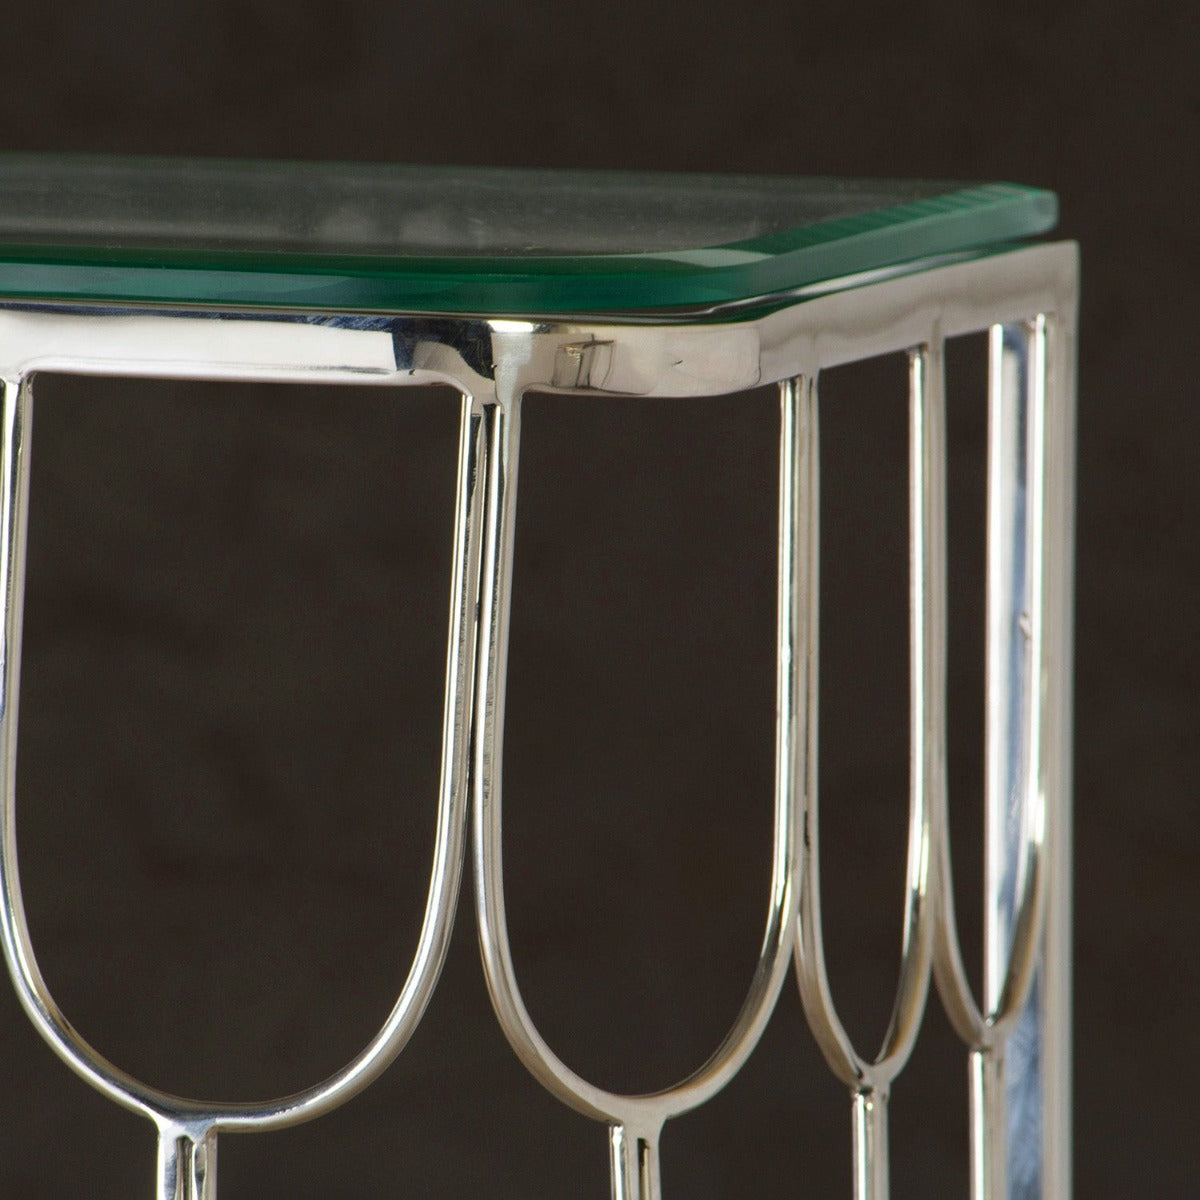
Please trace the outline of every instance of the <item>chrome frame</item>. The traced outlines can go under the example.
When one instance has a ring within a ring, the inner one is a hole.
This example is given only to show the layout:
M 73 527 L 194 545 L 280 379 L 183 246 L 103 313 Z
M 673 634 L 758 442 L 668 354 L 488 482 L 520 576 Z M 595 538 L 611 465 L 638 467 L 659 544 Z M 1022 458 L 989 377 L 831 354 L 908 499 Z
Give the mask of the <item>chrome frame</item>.
M 756 316 L 553 318 L 487 318 L 180 309 L 70 304 L 0 304 L 0 364 L 4 401 L 0 550 L 5 561 L 0 724 L 2 942 L 21 1003 L 44 1038 L 68 1065 L 107 1097 L 150 1118 L 159 1129 L 158 1200 L 215 1200 L 216 1134 L 284 1127 L 323 1114 L 369 1084 L 400 1052 L 424 1012 L 444 961 L 459 886 L 469 779 L 473 790 L 476 903 L 485 973 L 500 1024 L 523 1063 L 559 1100 L 609 1125 L 614 1200 L 658 1200 L 657 1143 L 664 1121 L 710 1099 L 745 1063 L 770 1017 L 795 944 L 797 976 L 808 1020 L 833 1070 L 852 1091 L 856 1200 L 883 1200 L 887 1193 L 886 1108 L 891 1085 L 913 1049 L 932 972 L 954 1026 L 967 1043 L 972 1102 L 972 1193 L 975 1200 L 1065 1200 L 1070 1194 L 1070 705 L 1076 248 L 1065 243 L 1019 248 L 966 262 L 932 261 L 902 277 L 834 282 L 820 295 Z M 259 1104 L 225 1104 L 176 1098 L 132 1079 L 86 1044 L 56 1006 L 39 973 L 24 916 L 17 867 L 14 796 L 32 375 L 39 371 L 125 376 L 378 384 L 449 384 L 463 394 L 437 840 L 424 923 L 408 981 L 378 1035 L 349 1065 L 311 1090 Z M 531 389 L 628 397 L 714 395 L 779 384 L 781 421 L 775 828 L 766 934 L 749 995 L 729 1034 L 705 1065 L 675 1088 L 640 1096 L 612 1095 L 577 1076 L 544 1042 L 524 1008 L 509 951 L 504 904 L 500 788 L 521 398 Z M 912 775 L 902 977 L 882 1053 L 864 1060 L 845 1036 L 828 990 L 820 924 L 816 770 L 818 501 L 817 386 L 822 369 L 891 352 L 910 352 L 910 471 Z M 964 979 L 953 908 L 945 772 L 945 534 L 943 349 L 944 339 L 991 328 L 987 665 L 987 824 L 984 1005 L 977 1005 Z
M 911 1056 L 924 1012 L 932 964 L 934 919 L 930 904 L 936 819 L 945 794 L 944 627 L 946 573 L 944 547 L 945 528 L 942 347 L 928 344 L 910 353 L 910 770 L 909 831 L 900 976 L 891 1016 L 879 1055 L 868 1061 L 855 1049 L 836 1012 L 828 982 L 821 924 L 817 763 L 818 723 L 819 514 L 817 380 L 807 381 L 797 436 L 804 445 L 803 502 L 797 515 L 805 527 L 807 600 L 803 634 L 807 650 L 807 767 L 802 894 L 796 944 L 796 972 L 806 1016 L 829 1066 L 852 1091 L 853 1176 L 855 1200 L 884 1200 L 888 1193 L 888 1102 L 891 1085 Z

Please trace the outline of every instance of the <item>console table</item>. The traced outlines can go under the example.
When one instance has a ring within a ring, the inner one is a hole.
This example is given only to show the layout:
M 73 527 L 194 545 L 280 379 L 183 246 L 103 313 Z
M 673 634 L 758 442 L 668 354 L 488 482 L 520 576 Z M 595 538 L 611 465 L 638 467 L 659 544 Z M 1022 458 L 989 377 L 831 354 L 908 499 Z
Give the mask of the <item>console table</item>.
M 0 542 L 4 566 L 0 745 L 4 956 L 24 1010 L 54 1052 L 105 1097 L 150 1119 L 159 1131 L 158 1200 L 215 1200 L 217 1135 L 273 1130 L 323 1115 L 372 1083 L 399 1053 L 433 1001 L 469 845 L 484 973 L 500 1026 L 525 1067 L 559 1100 L 606 1127 L 615 1200 L 658 1200 L 658 1141 L 665 1123 L 712 1098 L 751 1055 L 793 965 L 811 1033 L 850 1097 L 855 1197 L 882 1200 L 888 1189 L 887 1107 L 890 1087 L 912 1052 L 932 979 L 966 1050 L 975 1200 L 1070 1196 L 1070 715 L 1076 249 L 1071 243 L 1026 243 L 1056 221 L 1053 195 L 1014 185 L 0 155 L 0 364 L 4 393 Z M 373 1040 L 335 1075 L 295 1094 L 250 1104 L 178 1097 L 135 1079 L 84 1042 L 45 987 L 26 924 L 18 875 L 15 790 L 31 404 L 37 372 L 369 385 L 449 384 L 462 394 L 453 549 L 436 842 L 425 915 L 406 984 Z M 501 793 L 506 674 L 522 397 L 532 389 L 619 399 L 634 422 L 639 398 L 728 394 L 775 384 L 780 406 L 775 827 L 761 954 L 727 1038 L 689 1078 L 648 1095 L 616 1095 L 579 1076 L 543 1039 L 525 1007 L 510 952 L 505 908 Z M 866 1055 L 845 1033 L 827 981 L 821 924 L 817 772 L 819 503 L 818 394 L 822 370 L 895 351 L 909 355 L 910 779 L 903 946 L 893 1014 L 878 1055 Z M 984 330 L 990 336 L 986 678 L 985 980 L 978 1000 L 965 977 L 954 910 L 946 794 L 946 544 L 944 342 Z

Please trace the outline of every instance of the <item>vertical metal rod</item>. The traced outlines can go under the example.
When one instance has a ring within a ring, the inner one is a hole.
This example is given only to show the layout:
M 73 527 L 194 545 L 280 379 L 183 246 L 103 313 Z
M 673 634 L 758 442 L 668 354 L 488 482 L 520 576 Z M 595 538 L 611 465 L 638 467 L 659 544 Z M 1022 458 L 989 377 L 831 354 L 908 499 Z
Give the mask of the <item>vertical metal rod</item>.
M 1007 1144 L 1004 1059 L 1002 1049 L 994 1051 L 974 1049 L 968 1057 L 970 1108 L 970 1146 L 971 1196 L 976 1200 L 1002 1197 L 1005 1185 Z
M 658 1141 L 658 1133 L 638 1135 L 622 1124 L 612 1124 L 610 1130 L 611 1200 L 660 1200 L 661 1192 Z
M 984 1012 L 995 1013 L 1004 1008 L 1004 993 L 1010 979 L 1015 937 L 1027 880 L 1019 877 L 1027 846 L 1043 843 L 1045 830 L 1032 830 L 1029 822 L 1041 820 L 1042 746 L 1045 742 L 1042 671 L 1044 560 L 1044 317 L 1031 322 L 992 327 L 989 346 L 989 474 L 988 521 Z M 972 1160 L 987 1167 L 975 1176 L 982 1190 L 975 1200 L 1034 1200 L 1042 1194 L 1042 1010 L 1040 981 L 1034 979 L 1027 1003 L 1010 1035 L 996 1039 L 979 1064 L 978 1092 L 973 1084 L 972 1103 L 981 1109 L 972 1125 L 974 1144 Z
M 1049 877 L 1041 975 L 1042 999 L 1042 1096 L 1043 1174 L 1041 1200 L 1069 1200 L 1072 1193 L 1071 991 L 1072 987 L 1072 702 L 1074 535 L 1076 313 L 1073 301 L 1047 319 L 1044 329 L 1047 479 L 1046 484 L 1046 740 L 1049 840 Z
M 660 1200 L 661 1193 L 658 1136 L 639 1139 L 639 1173 L 642 1191 L 642 1200 Z
M 157 1184 L 156 1200 L 216 1200 L 217 1133 L 212 1127 L 196 1130 L 165 1124 L 159 1130 Z
M 801 844 L 816 838 L 815 812 L 809 809 L 810 798 L 817 794 L 819 670 L 819 484 L 818 408 L 815 377 L 796 377 L 780 383 L 780 444 L 778 501 L 776 736 L 775 754 L 777 796 L 788 799 L 787 809 L 795 809 L 803 822 Z M 801 893 L 801 864 L 797 861 L 794 881 L 789 877 L 779 881 L 779 886 L 793 886 Z M 796 854 L 802 861 L 806 847 L 797 846 Z M 786 807 L 777 800 L 777 811 Z M 820 937 L 819 921 L 814 932 Z
M 947 663 L 947 532 L 944 346 L 936 331 L 925 345 L 909 354 L 909 526 L 910 760 L 911 780 L 905 946 L 922 944 L 923 952 L 903 955 L 902 970 L 921 972 L 921 988 L 900 989 L 900 994 L 909 994 L 912 1011 L 907 1015 L 913 1041 L 923 1013 L 929 981 L 935 913 L 926 902 L 934 869 L 932 837 L 936 817 L 945 810 L 947 751 L 946 687 Z
M 1023 846 L 1021 831 L 1028 746 L 1024 734 L 1024 706 L 1028 701 L 1029 560 L 1028 345 L 1023 325 L 995 326 L 989 332 L 985 758 L 984 948 L 983 1013 L 994 1013 L 1000 1004 L 1012 945 L 1012 919 L 1018 902 L 1016 872 Z M 1008 1126 L 1003 1064 L 1006 1038 L 988 1048 L 973 1048 L 969 1057 L 972 1200 L 1008 1200 Z
M 639 1174 L 634 1144 L 636 1138 L 631 1138 L 625 1126 L 620 1124 L 612 1124 L 610 1128 L 610 1172 L 612 1200 L 627 1200 L 636 1195 Z
M 852 1111 L 853 1200 L 887 1200 L 889 1192 L 888 1097 L 886 1089 L 854 1091 Z

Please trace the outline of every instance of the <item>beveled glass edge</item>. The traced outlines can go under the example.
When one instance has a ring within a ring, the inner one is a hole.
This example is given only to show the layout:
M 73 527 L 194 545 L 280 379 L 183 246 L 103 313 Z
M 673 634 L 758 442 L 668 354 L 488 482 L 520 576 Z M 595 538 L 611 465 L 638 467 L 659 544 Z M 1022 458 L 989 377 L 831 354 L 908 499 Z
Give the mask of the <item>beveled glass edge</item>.
M 988 184 L 743 242 L 681 251 L 621 255 L 459 258 L 298 255 L 243 252 L 147 250 L 0 245 L 0 299 L 299 308 L 308 311 L 366 311 L 489 315 L 541 313 L 613 313 L 742 304 L 829 280 L 948 253 L 1008 243 L 1049 231 L 1057 222 L 1057 198 L 1051 191 L 1014 184 Z M 183 275 L 190 287 L 175 286 Z
M 0 290 L 0 311 L 54 312 L 68 309 L 104 313 L 210 316 L 217 319 L 250 320 L 266 317 L 367 328 L 399 318 L 436 322 L 517 321 L 539 324 L 594 322 L 617 326 L 632 325 L 664 326 L 711 325 L 754 320 L 803 303 L 912 275 L 1035 247 L 1038 242 L 1012 241 L 972 249 L 927 256 L 884 267 L 852 273 L 774 293 L 716 304 L 660 306 L 656 308 L 564 311 L 546 310 L 463 311 L 422 309 L 319 308 L 281 304 L 249 304 L 206 301 L 85 299 L 52 297 L 9 297 Z

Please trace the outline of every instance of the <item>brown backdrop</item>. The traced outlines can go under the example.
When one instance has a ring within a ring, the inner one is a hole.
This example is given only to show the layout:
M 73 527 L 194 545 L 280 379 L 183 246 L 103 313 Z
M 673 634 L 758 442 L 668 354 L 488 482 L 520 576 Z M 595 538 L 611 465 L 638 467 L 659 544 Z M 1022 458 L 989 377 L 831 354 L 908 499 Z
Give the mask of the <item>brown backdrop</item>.
M 1196 1059 L 1197 692 L 1193 454 L 1200 430 L 1190 379 L 1198 97 L 1186 6 L 912 4 L 891 13 L 836 5 L 369 5 L 194 0 L 169 6 L 44 5 L 8 14 L 0 147 L 1020 180 L 1060 192 L 1063 234 L 1083 243 L 1077 686 L 1077 1194 L 1186 1196 L 1199 1164 L 1181 1070 Z M 455 416 L 447 397 L 48 380 L 39 392 L 20 773 L 23 862 L 33 931 L 51 987 L 82 1031 L 119 1062 L 169 1087 L 246 1096 L 305 1083 L 351 1054 L 387 1010 L 412 946 L 431 838 Z M 752 966 L 765 885 L 771 768 L 775 406 L 763 395 L 691 406 L 531 402 L 523 453 L 508 766 L 509 864 L 514 945 L 532 1011 L 571 1062 L 612 1086 L 653 1087 L 696 1064 L 722 1035 Z M 894 363 L 833 379 L 826 433 L 824 782 L 830 967 L 852 1031 L 871 1041 L 887 1016 L 896 955 L 905 779 L 903 421 Z M 221 1143 L 223 1196 L 606 1196 L 604 1133 L 548 1099 L 516 1063 L 490 1017 L 465 906 L 445 978 L 411 1047 L 381 1083 L 338 1114 L 293 1132 Z M 790 983 L 760 1052 L 725 1095 L 667 1132 L 664 1188 L 678 1198 L 848 1194 L 848 1104 L 811 1045 Z M 0 989 L 0 1193 L 20 1197 L 150 1195 L 151 1130 L 102 1101 L 56 1063 Z M 953 772 L 963 920 L 977 920 L 979 740 L 980 399 L 966 384 L 952 425 L 954 525 Z M 914 1061 L 895 1091 L 892 1170 L 897 1197 L 966 1194 L 965 1070 L 934 1002 Z M 966 347 L 957 371 L 966 380 L 979 348 Z

